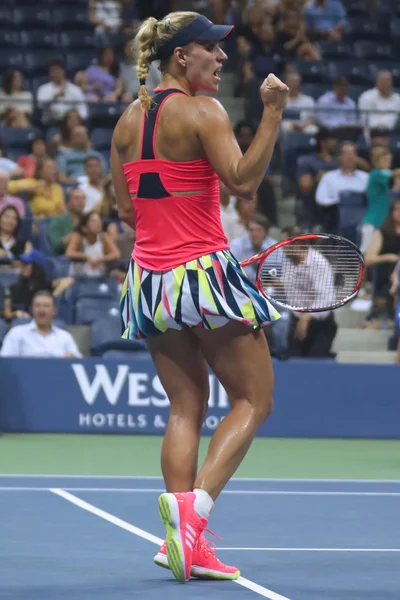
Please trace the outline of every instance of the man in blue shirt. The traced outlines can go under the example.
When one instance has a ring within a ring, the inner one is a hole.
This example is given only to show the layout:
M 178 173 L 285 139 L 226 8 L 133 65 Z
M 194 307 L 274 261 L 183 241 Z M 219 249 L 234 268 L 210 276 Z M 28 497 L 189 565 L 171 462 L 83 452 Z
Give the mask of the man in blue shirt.
M 97 157 L 100 161 L 104 172 L 108 172 L 104 158 L 98 151 L 94 150 L 90 147 L 90 142 L 87 128 L 81 124 L 72 129 L 71 140 L 72 148 L 64 151 L 60 153 L 57 159 L 57 170 L 59 174 L 59 183 L 66 185 L 74 185 L 78 183 L 80 178 L 85 177 L 85 161 L 90 157 Z
M 334 41 L 341 41 L 343 34 L 343 30 L 346 24 L 346 12 L 340 0 L 313 0 L 313 2 L 306 8 L 304 12 L 308 35 L 313 39 L 326 39 Z

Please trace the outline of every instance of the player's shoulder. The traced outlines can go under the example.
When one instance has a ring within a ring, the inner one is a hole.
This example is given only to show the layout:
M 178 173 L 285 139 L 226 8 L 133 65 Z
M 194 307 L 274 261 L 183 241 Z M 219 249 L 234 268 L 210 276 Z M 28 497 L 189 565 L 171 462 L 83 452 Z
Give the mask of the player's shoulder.
M 194 114 L 199 117 L 204 119 L 211 119 L 215 120 L 228 118 L 226 111 L 220 102 L 215 98 L 209 96 L 205 96 L 199 95 L 191 98 L 191 104 Z

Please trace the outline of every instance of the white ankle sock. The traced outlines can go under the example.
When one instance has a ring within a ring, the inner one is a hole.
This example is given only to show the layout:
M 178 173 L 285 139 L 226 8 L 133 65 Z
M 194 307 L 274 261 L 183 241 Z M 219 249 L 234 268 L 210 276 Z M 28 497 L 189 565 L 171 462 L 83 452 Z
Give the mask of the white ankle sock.
M 194 510 L 199 516 L 203 518 L 208 519 L 214 504 L 213 500 L 209 494 L 205 490 L 199 489 L 194 489 L 195 498 L 194 505 Z

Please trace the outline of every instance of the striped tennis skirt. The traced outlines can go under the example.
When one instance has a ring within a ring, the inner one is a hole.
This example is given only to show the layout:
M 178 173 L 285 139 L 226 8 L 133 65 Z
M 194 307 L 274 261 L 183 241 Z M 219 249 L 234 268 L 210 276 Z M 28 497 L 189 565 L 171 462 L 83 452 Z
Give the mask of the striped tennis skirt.
M 185 326 L 213 329 L 223 326 L 231 320 L 243 322 L 253 328 L 262 327 L 281 316 L 276 310 L 250 281 L 234 256 L 226 249 L 190 261 L 168 271 L 153 271 L 142 268 L 132 259 L 130 263 L 121 296 L 121 311 L 124 331 L 122 337 L 128 339 L 140 339 L 159 335 L 170 329 L 180 330 Z

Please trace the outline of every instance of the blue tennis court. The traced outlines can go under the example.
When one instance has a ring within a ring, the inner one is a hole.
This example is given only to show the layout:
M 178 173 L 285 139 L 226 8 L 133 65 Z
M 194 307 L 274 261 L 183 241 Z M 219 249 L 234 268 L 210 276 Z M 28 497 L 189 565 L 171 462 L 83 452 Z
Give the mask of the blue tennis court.
M 209 524 L 223 541 L 216 540 L 220 558 L 241 568 L 242 576 L 237 582 L 209 582 L 192 580 L 186 585 L 178 584 L 168 571 L 154 565 L 152 560 L 163 535 L 163 528 L 157 514 L 157 496 L 163 490 L 161 478 L 33 476 L 0 476 L 0 598 L 9 600 L 69 598 L 74 600 L 152 598 L 202 598 L 206 595 L 210 599 L 237 598 L 250 599 L 259 596 L 276 600 L 398 600 L 400 593 L 400 545 L 398 531 L 400 481 L 268 480 L 233 479 L 221 496 Z

